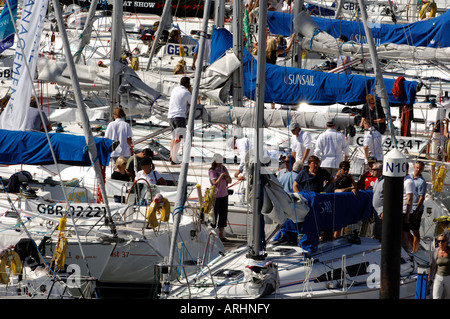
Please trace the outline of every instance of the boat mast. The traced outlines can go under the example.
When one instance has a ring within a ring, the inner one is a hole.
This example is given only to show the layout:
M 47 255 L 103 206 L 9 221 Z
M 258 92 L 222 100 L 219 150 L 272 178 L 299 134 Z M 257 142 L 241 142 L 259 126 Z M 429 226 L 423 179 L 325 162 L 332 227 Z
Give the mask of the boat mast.
M 152 46 L 146 70 L 148 71 L 149 69 L 158 44 L 160 38 L 164 28 L 164 26 L 162 22 L 166 21 L 171 9 L 171 6 L 172 0 L 166 0 L 163 11 L 161 17 L 160 23 L 157 30 Z
M 301 39 L 299 33 L 297 33 L 297 41 L 295 41 L 293 45 L 292 64 L 293 67 L 300 68 L 302 67 L 302 59 L 303 51 L 301 43 Z M 298 14 L 302 11 L 303 11 L 304 0 L 295 0 L 294 7 L 294 13 L 293 17 L 297 17 Z
M 113 6 L 112 28 L 111 45 L 111 52 L 110 75 L 110 103 L 111 109 L 110 116 L 110 120 L 113 120 L 113 111 L 118 103 L 118 88 L 120 83 L 119 78 L 119 67 L 116 63 L 120 59 L 122 51 L 122 33 L 123 25 L 122 21 L 123 11 L 123 0 L 115 0 Z
M 364 28 L 366 34 L 369 51 L 375 75 L 375 94 L 380 97 L 381 103 L 386 115 L 390 130 L 391 138 L 394 142 L 395 148 L 397 145 L 397 141 L 395 137 L 390 110 L 387 91 L 385 85 L 381 70 L 379 63 L 376 49 L 371 29 L 368 24 L 368 17 L 366 9 L 364 0 L 358 0 L 359 5 Z
M 233 72 L 232 76 L 233 84 L 233 106 L 238 107 L 243 107 L 243 85 L 244 81 L 243 76 L 243 64 L 242 66 L 243 58 L 243 23 L 242 0 L 234 0 L 233 3 L 233 15 L 234 17 L 232 21 L 233 33 L 233 52 L 241 62 L 239 68 Z M 246 40 L 249 41 L 249 39 Z
M 206 39 L 208 25 L 209 15 L 211 4 L 211 0 L 206 0 L 202 25 L 202 31 L 200 37 L 197 66 L 195 70 L 194 83 L 192 90 L 192 94 L 188 118 L 185 141 L 183 147 L 183 155 L 180 172 L 174 209 L 172 215 L 173 215 L 174 223 L 170 247 L 168 263 L 168 272 L 169 276 L 164 284 L 163 291 L 167 295 L 170 291 L 170 276 L 172 269 L 177 243 L 178 230 L 187 197 L 187 176 L 192 144 L 192 138 L 194 131 L 195 110 L 199 93 L 199 87 L 204 56 L 204 48 L 206 44 L 205 37 Z
M 94 19 L 98 2 L 98 0 L 92 0 L 86 21 L 85 25 L 80 38 L 80 42 L 78 46 L 78 48 L 74 55 L 75 63 L 79 63 L 78 62 L 81 57 L 81 52 L 85 46 L 85 45 L 89 43 L 90 41 L 92 30 Z
M 266 58 L 265 54 L 266 42 L 267 18 L 267 12 L 268 0 L 260 0 L 260 10 L 258 24 L 258 42 L 257 65 L 256 100 L 255 120 L 254 124 L 255 130 L 254 144 L 255 146 L 253 178 L 252 191 L 253 196 L 252 201 L 253 234 L 252 239 L 252 248 L 247 257 L 254 259 L 265 259 L 261 253 L 263 248 L 262 243 L 261 236 L 263 236 L 261 228 L 261 218 L 262 200 L 263 202 L 261 179 L 261 160 L 263 157 L 263 130 L 264 108 L 265 86 L 265 74 Z M 252 162 L 250 156 L 248 161 Z
M 58 26 L 63 43 L 63 47 L 66 54 L 66 61 L 69 68 L 77 106 L 78 110 L 79 110 L 83 125 L 82 125 L 90 158 L 94 165 L 94 168 L 104 202 L 107 215 L 105 218 L 105 223 L 109 225 L 114 236 L 117 236 L 116 229 L 112 219 L 108 202 L 105 185 L 104 183 L 99 161 L 97 159 L 97 150 L 93 135 L 90 129 L 89 120 L 84 104 L 77 74 L 74 62 L 71 54 L 70 47 L 62 16 L 59 0 L 53 0 L 55 13 L 57 20 Z
M 216 26 L 221 28 L 224 27 L 225 13 L 225 5 L 224 1 L 226 0 L 217 0 L 215 1 L 214 18 L 214 22 Z M 240 1 L 234 1 L 239 3 L 242 1 L 238 0 Z M 233 5 L 234 7 L 234 3 L 233 1 Z

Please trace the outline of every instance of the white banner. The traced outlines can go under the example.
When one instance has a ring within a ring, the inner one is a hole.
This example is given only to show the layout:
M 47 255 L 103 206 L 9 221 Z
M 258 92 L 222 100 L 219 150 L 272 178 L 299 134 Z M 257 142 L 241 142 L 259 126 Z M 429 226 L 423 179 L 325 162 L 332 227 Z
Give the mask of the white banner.
M 21 15 L 21 22 L 18 28 L 19 39 L 17 40 L 11 79 L 12 83 L 10 92 L 11 96 L 10 100 L 0 117 L 0 128 L 11 130 L 26 130 L 28 113 L 32 91 L 33 81 L 35 77 L 36 64 L 39 52 L 40 37 L 41 37 L 44 19 L 47 11 L 48 0 L 24 0 L 23 9 Z M 28 65 L 28 69 L 25 63 L 25 61 Z

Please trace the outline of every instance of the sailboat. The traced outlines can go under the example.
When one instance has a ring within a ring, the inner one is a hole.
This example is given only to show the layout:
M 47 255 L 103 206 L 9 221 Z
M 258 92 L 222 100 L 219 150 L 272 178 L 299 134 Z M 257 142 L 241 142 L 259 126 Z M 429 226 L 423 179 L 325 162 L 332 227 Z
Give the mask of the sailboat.
M 21 170 L 36 165 L 55 164 L 55 170 L 59 173 L 61 164 L 86 166 L 95 170 L 100 196 L 97 203 L 84 202 L 82 188 L 75 187 L 72 191 L 82 190 L 71 194 L 61 180 L 60 184 L 54 182 L 45 192 L 45 183 L 39 183 L 28 174 L 28 186 L 35 189 L 35 196 L 24 199 L 26 206 L 22 211 L 14 205 L 25 193 L 10 194 L 5 191 L 8 201 L 4 204 L 18 215 L 22 212 L 32 220 L 37 221 L 34 225 L 32 233 L 28 232 L 25 224 L 2 224 L 1 242 L 5 245 L 16 245 L 22 238 L 28 238 L 40 246 L 42 255 L 37 262 L 47 263 L 56 270 L 62 273 L 75 269 L 75 274 L 80 281 L 86 279 L 96 287 L 89 292 L 96 296 L 109 296 L 109 292 L 117 293 L 118 288 L 123 295 L 123 289 L 129 289 L 141 296 L 152 297 L 151 292 L 158 283 L 158 275 L 156 265 L 163 262 L 168 257 L 170 247 L 179 252 L 173 257 L 173 262 L 191 264 L 203 263 L 223 252 L 224 247 L 215 234 L 197 220 L 195 208 L 178 219 L 177 240 L 172 248 L 171 236 L 173 231 L 170 218 L 173 209 L 165 204 L 161 211 L 156 204 L 149 209 L 150 204 L 154 198 L 149 184 L 147 188 L 147 205 L 123 204 L 109 204 L 101 167 L 109 164 L 113 141 L 105 138 L 94 138 L 90 128 L 89 121 L 82 100 L 81 92 L 73 60 L 70 55 L 65 57 L 71 73 L 70 77 L 75 93 L 75 98 L 83 125 L 84 135 L 76 136 L 64 133 L 32 132 L 1 130 L 3 150 L 1 160 L 3 165 L 20 165 Z M 70 51 L 64 28 L 58 0 L 55 2 L 56 15 L 66 52 Z M 2 115 L 2 124 L 7 123 L 10 111 L 9 104 Z M 64 199 L 54 196 L 58 192 Z M 163 198 L 159 197 L 163 204 L 167 202 Z M 26 228 L 22 231 L 15 231 L 22 227 Z M 78 186 L 78 181 L 71 186 Z M 73 287 L 77 292 L 80 287 Z
M 252 239 L 249 244 L 217 258 L 193 275 L 179 278 L 176 282 L 171 282 L 171 289 L 163 291 L 162 298 L 209 299 L 252 299 L 257 298 L 274 299 L 325 298 L 379 298 L 380 290 L 380 267 L 381 243 L 375 238 L 360 237 L 357 231 L 332 241 L 321 240 L 321 231 L 333 231 L 365 219 L 370 215 L 372 191 L 359 191 L 357 196 L 351 193 L 318 194 L 307 192 L 301 192 L 295 196 L 281 193 L 278 197 L 273 194 L 281 187 L 271 175 L 262 174 L 258 165 L 259 159 L 256 155 L 256 164 L 251 165 L 253 174 L 251 195 L 254 221 L 253 225 Z M 428 254 L 431 249 L 431 245 L 421 254 L 411 255 L 402 250 L 400 270 L 400 298 L 415 298 L 419 274 L 425 272 L 428 264 Z M 276 211 L 269 218 L 265 218 L 266 232 L 270 224 L 281 223 L 295 212 L 294 223 L 303 223 L 302 231 L 294 230 L 299 239 L 294 244 L 272 243 L 273 236 L 277 232 L 266 233 L 265 241 L 260 238 L 263 232 L 260 222 L 263 214 Z M 258 71 L 256 99 L 260 101 L 264 98 L 264 62 L 264 57 L 258 54 Z M 263 109 L 259 108 L 255 115 L 259 115 L 260 121 L 256 120 L 256 129 L 260 129 Z M 433 229 L 423 233 L 428 240 L 435 235 Z M 260 14 L 263 26 L 265 17 L 263 9 Z M 264 39 L 259 38 L 260 43 L 264 44 Z

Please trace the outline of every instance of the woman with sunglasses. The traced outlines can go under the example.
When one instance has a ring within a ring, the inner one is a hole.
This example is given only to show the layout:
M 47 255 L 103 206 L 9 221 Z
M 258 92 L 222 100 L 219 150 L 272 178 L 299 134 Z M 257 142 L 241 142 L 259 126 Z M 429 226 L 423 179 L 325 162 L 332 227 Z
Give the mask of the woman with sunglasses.
M 434 251 L 430 270 L 429 283 L 433 284 L 432 295 L 433 299 L 450 299 L 450 248 L 448 245 L 448 235 L 446 234 L 439 235 L 437 240 L 438 246 Z

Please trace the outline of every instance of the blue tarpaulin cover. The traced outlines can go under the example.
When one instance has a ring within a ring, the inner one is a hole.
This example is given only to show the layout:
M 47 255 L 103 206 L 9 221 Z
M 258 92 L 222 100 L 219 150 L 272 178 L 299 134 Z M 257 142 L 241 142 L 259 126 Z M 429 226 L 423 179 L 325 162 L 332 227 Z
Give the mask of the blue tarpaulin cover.
M 299 192 L 310 201 L 311 208 L 305 219 L 303 226 L 303 232 L 308 235 L 309 240 L 315 244 L 319 244 L 319 236 L 321 231 L 334 231 L 368 218 L 372 210 L 372 206 L 373 191 L 359 191 L 357 196 L 351 192 L 333 193 L 325 193 Z
M 365 219 L 369 218 L 372 211 L 372 206 L 373 190 L 367 191 L 359 191 L 356 197 L 352 192 L 334 193 L 326 193 L 300 192 L 300 194 L 307 199 L 310 206 L 310 210 L 306 216 L 300 230 L 293 220 L 287 220 L 283 225 L 281 230 L 274 238 L 275 241 L 283 237 L 290 242 L 297 242 L 297 235 L 300 233 L 304 234 L 300 243 L 304 248 L 313 250 L 319 243 L 319 237 L 321 232 L 331 232 Z
M 375 77 L 367 77 L 360 75 L 334 74 L 282 66 L 266 63 L 265 70 L 265 102 L 271 102 L 283 104 L 298 104 L 302 102 L 313 104 L 356 103 L 366 103 L 366 97 L 368 93 L 372 93 L 375 86 Z M 244 96 L 255 101 L 257 74 L 256 59 L 244 48 L 244 60 L 243 64 L 244 74 Z M 413 104 L 415 102 L 417 82 L 413 81 L 404 81 L 403 95 L 398 98 L 391 93 L 395 83 L 395 79 L 384 79 L 385 84 L 389 99 L 391 105 Z M 211 63 L 221 57 L 228 49 L 232 48 L 232 35 L 227 29 L 216 29 L 212 34 L 211 55 Z
M 49 144 L 45 133 L 40 132 L 0 130 L 0 164 L 10 165 L 19 164 L 32 164 L 37 165 L 50 164 L 54 163 Z M 88 166 L 92 163 L 90 159 L 86 143 L 85 137 L 63 133 L 49 133 L 51 143 L 58 163 L 68 164 L 80 166 Z M 101 165 L 106 166 L 109 164 L 113 141 L 106 138 L 94 138 L 97 149 L 97 158 Z
M 442 48 L 450 46 L 450 34 L 448 31 L 450 27 L 450 9 L 446 13 L 434 18 L 415 22 L 407 24 L 394 24 L 372 23 L 371 28 L 375 44 L 377 45 L 387 43 L 436 48 Z M 359 43 L 367 43 L 364 27 L 362 22 L 311 16 L 322 32 L 323 31 L 336 38 L 344 34 L 351 41 Z M 272 34 L 287 36 L 291 36 L 293 32 L 293 27 L 292 22 L 294 17 L 293 14 L 270 11 L 267 14 L 267 21 L 269 29 Z

